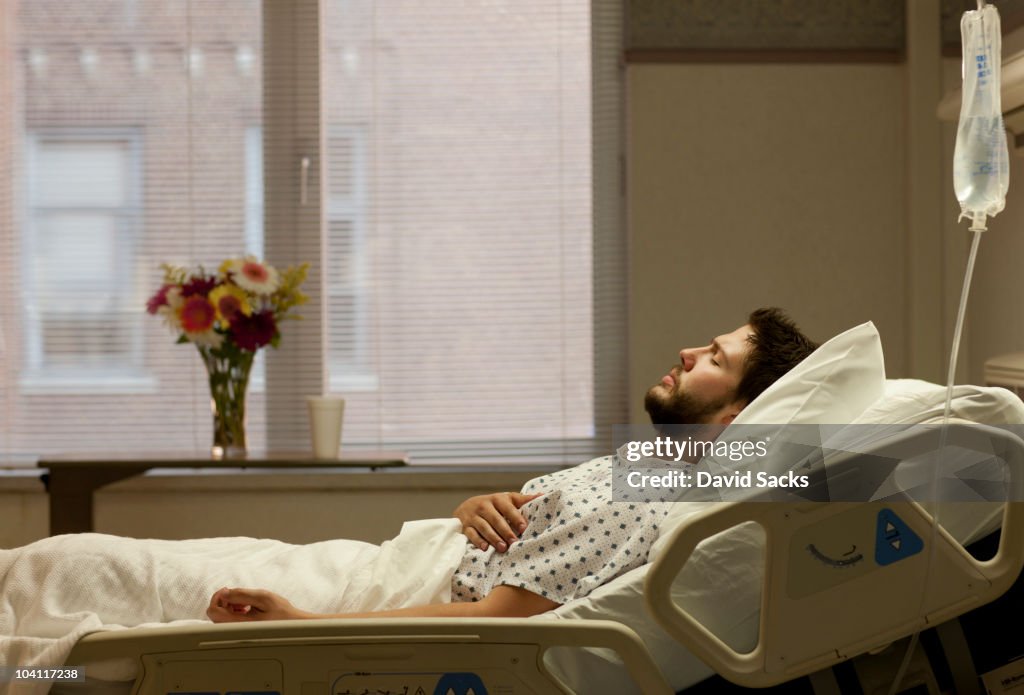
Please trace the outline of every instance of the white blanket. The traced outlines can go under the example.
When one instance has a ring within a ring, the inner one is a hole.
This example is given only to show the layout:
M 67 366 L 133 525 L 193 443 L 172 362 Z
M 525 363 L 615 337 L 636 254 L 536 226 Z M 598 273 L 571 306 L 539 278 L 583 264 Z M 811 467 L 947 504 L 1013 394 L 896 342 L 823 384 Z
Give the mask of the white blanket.
M 452 576 L 467 546 L 456 518 L 407 522 L 397 537 L 378 546 L 356 541 L 336 540 L 298 546 L 275 541 L 246 538 L 222 538 L 178 541 L 130 539 L 98 534 L 65 535 L 45 539 L 19 549 L 0 550 L 0 666 L 61 667 L 76 641 L 89 632 L 153 624 L 208 622 L 204 614 L 213 593 L 223 586 L 267 589 L 279 593 L 301 609 L 326 613 L 340 613 L 387 609 L 449 601 Z M 0 693 L 47 693 L 48 683 L 10 685 L 0 682 Z M 109 678 L 118 675 L 107 672 L 88 675 Z

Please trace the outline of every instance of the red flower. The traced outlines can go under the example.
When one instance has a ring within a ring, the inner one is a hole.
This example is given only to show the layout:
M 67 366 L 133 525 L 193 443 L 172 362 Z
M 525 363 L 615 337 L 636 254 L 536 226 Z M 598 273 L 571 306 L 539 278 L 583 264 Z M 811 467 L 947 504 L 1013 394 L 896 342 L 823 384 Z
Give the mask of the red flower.
M 168 304 L 166 296 L 168 292 L 175 285 L 171 284 L 165 284 L 147 301 L 147 312 L 153 315 L 157 314 L 159 308 Z
M 197 295 L 204 297 L 208 296 L 209 292 L 217 285 L 217 281 L 215 277 L 195 277 L 182 286 L 182 297 L 187 298 Z
M 199 333 L 210 329 L 213 325 L 215 317 L 215 310 L 212 304 L 203 296 L 193 296 L 186 299 L 180 311 L 180 317 L 183 330 L 187 333 Z
M 231 321 L 231 331 L 235 344 L 241 349 L 253 352 L 270 343 L 277 332 L 276 323 L 272 311 L 266 310 L 247 316 L 239 312 L 235 314 Z

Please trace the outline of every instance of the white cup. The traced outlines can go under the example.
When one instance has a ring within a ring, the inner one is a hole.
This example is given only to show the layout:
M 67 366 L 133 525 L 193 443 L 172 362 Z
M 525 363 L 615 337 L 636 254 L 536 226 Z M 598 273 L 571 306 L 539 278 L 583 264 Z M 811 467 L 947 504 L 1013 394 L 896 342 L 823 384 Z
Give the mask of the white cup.
M 316 459 L 337 459 L 339 454 L 342 426 L 345 402 L 344 398 L 331 396 L 307 396 L 307 401 L 310 418 L 310 427 L 313 455 Z

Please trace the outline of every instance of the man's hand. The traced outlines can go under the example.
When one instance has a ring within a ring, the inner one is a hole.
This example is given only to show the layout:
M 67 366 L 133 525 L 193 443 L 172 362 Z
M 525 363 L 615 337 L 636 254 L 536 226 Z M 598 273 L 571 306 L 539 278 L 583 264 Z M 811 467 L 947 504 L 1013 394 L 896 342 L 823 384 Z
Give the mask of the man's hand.
M 520 507 L 542 494 L 525 495 L 517 492 L 503 492 L 471 497 L 457 507 L 453 515 L 461 521 L 464 533 L 471 543 L 484 550 L 493 545 L 499 552 L 505 552 L 510 544 L 516 541 L 518 537 L 527 527 L 527 520 L 520 511 Z
M 311 618 L 316 616 L 297 609 L 286 599 L 274 593 L 263 590 L 222 588 L 213 594 L 206 613 L 210 620 L 216 623 Z

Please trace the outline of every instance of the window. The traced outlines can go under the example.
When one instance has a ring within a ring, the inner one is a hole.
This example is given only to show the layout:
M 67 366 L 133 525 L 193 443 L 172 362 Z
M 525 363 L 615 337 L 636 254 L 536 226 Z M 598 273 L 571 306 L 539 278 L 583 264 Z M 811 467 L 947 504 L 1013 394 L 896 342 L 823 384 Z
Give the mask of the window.
M 245 249 L 247 253 L 262 259 L 264 255 L 263 176 L 262 129 L 258 126 L 248 126 L 245 131 L 244 151 L 245 183 Z
M 329 149 L 327 153 L 329 254 L 326 262 L 330 386 L 347 398 L 345 440 L 409 450 L 418 460 L 473 461 L 579 460 L 580 451 L 592 447 L 599 430 L 594 382 L 605 378 L 595 361 L 593 170 L 591 12 L 590 0 L 526 0 L 513 4 L 474 2 L 438 6 L 409 3 L 387 8 L 367 0 L 348 0 L 326 5 L 325 93 Z M 374 390 L 343 388 L 335 375 L 353 363 L 370 365 L 378 383 Z
M 370 334 L 369 309 L 369 294 L 372 284 L 368 279 L 366 232 L 366 158 L 363 131 L 360 127 L 330 127 L 327 142 L 327 164 L 328 178 L 326 208 L 327 248 L 325 261 L 327 288 L 329 369 L 331 390 L 338 392 L 375 390 L 379 382 L 371 369 L 368 352 Z
M 211 419 L 206 379 L 195 348 L 174 344 L 175 336 L 144 310 L 147 298 L 160 286 L 162 262 L 214 265 L 245 250 L 247 226 L 246 128 L 262 125 L 260 65 L 261 3 L 168 3 L 162 0 L 18 0 L 2 3 L 4 32 L 0 41 L 0 101 L 14 105 L 0 124 L 0 153 L 18 166 L 0 171 L 0 209 L 13 211 L 0 217 L 0 316 L 3 320 L 1 456 L 8 459 L 65 452 L 202 450 L 209 447 Z M 252 393 L 249 400 L 250 440 L 257 448 L 265 442 L 264 394 Z
M 621 4 L 614 0 L 475 0 L 457 3 L 380 3 L 369 0 L 230 0 L 221 4 L 195 0 L 19 0 L 0 4 L 13 28 L 0 38 L 0 64 L 12 65 L 13 78 L 0 73 L 0 150 L 5 160 L 24 164 L 0 173 L 0 395 L 0 456 L 120 449 L 205 449 L 211 436 L 206 376 L 193 347 L 181 345 L 142 307 L 160 283 L 160 262 L 215 265 L 247 251 L 281 267 L 304 260 L 312 263 L 304 321 L 286 323 L 280 349 L 262 352 L 248 400 L 249 446 L 289 451 L 309 447 L 304 395 L 329 391 L 346 396 L 346 448 L 406 448 L 417 462 L 576 462 L 610 442 L 611 423 L 625 422 L 624 348 L 625 249 L 621 195 Z
M 26 279 L 25 292 L 26 385 L 72 383 L 82 380 L 142 375 L 142 327 L 131 275 L 142 230 L 139 209 L 140 185 L 136 139 L 131 135 L 85 130 L 62 132 L 34 131 L 29 138 L 28 177 L 28 212 L 24 238 Z
M 264 258 L 263 173 L 263 158 L 262 129 L 258 126 L 248 126 L 245 131 L 244 151 L 245 181 L 245 252 L 258 258 Z M 249 387 L 250 392 L 263 392 L 265 388 L 265 350 L 257 354 L 251 371 Z M 241 63 L 248 69 L 251 54 Z

